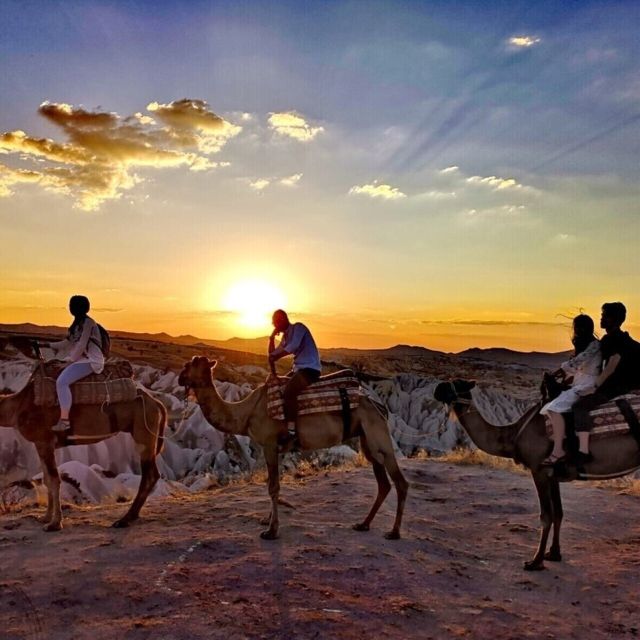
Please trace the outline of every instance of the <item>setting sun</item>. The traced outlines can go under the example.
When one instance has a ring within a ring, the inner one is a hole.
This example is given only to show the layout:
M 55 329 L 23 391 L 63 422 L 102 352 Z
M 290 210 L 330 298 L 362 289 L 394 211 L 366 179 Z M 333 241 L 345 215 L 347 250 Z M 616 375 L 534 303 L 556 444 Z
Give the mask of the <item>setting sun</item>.
M 271 315 L 275 309 L 286 307 L 286 299 L 282 291 L 273 284 L 259 280 L 243 280 L 232 285 L 223 297 L 222 304 L 224 309 L 233 312 L 236 316 L 236 322 L 241 326 L 252 329 L 258 329 L 267 328 L 270 324 Z

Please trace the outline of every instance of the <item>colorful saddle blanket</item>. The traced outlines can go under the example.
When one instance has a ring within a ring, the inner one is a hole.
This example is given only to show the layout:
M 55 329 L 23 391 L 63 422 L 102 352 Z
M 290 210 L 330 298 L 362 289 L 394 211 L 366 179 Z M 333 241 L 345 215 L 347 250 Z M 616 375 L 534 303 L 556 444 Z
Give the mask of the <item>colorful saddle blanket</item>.
M 613 400 L 602 405 L 590 412 L 594 425 L 591 432 L 591 438 L 601 438 L 629 432 L 629 424 L 615 401 L 624 399 L 635 413 L 636 417 L 640 416 L 640 392 L 636 392 L 631 393 L 616 397 Z
M 131 401 L 136 398 L 137 388 L 132 378 L 133 370 L 129 360 L 114 360 L 106 363 L 103 372 L 99 374 L 92 374 L 71 386 L 73 404 L 99 404 Z M 51 361 L 38 365 L 32 377 L 34 388 L 34 402 L 37 406 L 46 407 L 53 407 L 58 405 L 58 401 L 56 389 L 56 380 L 60 372 L 69 364 L 57 361 Z
M 332 376 L 325 380 L 321 378 L 304 390 L 298 396 L 298 415 L 304 415 L 337 411 L 341 411 L 343 407 L 340 389 L 345 389 L 342 393 L 346 393 L 350 410 L 358 407 L 360 400 L 360 382 L 350 372 L 340 377 Z M 284 420 L 283 390 L 287 380 L 282 378 L 267 381 L 267 411 L 270 418 L 278 420 Z

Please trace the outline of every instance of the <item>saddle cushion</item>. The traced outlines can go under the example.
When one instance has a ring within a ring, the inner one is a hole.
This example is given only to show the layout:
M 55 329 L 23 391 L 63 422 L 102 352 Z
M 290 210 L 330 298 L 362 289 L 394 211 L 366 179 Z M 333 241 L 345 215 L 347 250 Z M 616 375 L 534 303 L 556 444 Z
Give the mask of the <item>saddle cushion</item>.
M 632 392 L 618 397 L 598 407 L 590 412 L 594 425 L 591 431 L 591 437 L 604 437 L 616 435 L 629 432 L 629 425 L 619 408 L 616 404 L 616 400 L 625 399 L 629 404 L 636 415 L 640 416 L 640 392 Z
M 635 392 L 619 396 L 606 403 L 601 405 L 589 413 L 593 420 L 593 427 L 590 433 L 590 438 L 604 438 L 629 433 L 629 425 L 616 403 L 616 400 L 625 399 L 630 405 L 636 416 L 640 416 L 640 392 Z M 553 434 L 553 430 L 549 421 L 546 421 L 547 435 L 551 438 Z
M 298 396 L 298 415 L 307 415 L 317 413 L 322 413 L 342 410 L 342 405 L 340 389 L 346 389 L 350 410 L 358 407 L 360 400 L 360 383 L 349 370 L 345 375 L 337 377 L 334 373 L 325 378 L 323 377 L 302 391 Z M 284 412 L 283 391 L 287 381 L 286 377 L 285 378 L 271 379 L 267 382 L 267 412 L 270 418 L 278 420 L 285 420 Z
M 73 404 L 99 404 L 131 401 L 136 398 L 137 388 L 132 378 L 133 372 L 131 364 L 126 360 L 112 360 L 105 364 L 104 370 L 99 374 L 91 374 L 71 386 Z M 60 372 L 69 364 L 56 361 L 51 361 L 39 365 L 32 376 L 34 387 L 34 402 L 36 406 L 47 407 L 59 406 L 56 389 L 56 380 Z

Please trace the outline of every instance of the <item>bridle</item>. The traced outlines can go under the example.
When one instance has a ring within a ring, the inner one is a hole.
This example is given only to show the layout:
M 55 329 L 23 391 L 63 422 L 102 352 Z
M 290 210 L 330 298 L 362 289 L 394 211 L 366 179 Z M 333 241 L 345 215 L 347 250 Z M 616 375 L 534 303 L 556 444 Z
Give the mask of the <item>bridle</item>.
M 466 409 L 465 411 L 458 414 L 458 418 L 478 411 L 473 402 L 471 398 L 463 398 L 459 396 L 454 384 L 452 380 L 451 382 L 449 382 L 455 398 L 451 403 L 448 403 L 450 407 L 455 403 L 464 405 Z

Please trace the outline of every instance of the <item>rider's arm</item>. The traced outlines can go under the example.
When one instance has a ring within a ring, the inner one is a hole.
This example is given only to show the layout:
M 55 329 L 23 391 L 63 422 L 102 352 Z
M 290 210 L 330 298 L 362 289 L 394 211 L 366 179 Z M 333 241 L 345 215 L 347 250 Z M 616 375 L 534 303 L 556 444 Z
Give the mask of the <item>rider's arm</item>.
M 621 359 L 621 355 L 617 353 L 611 356 L 607 361 L 606 365 L 602 372 L 596 381 L 596 389 L 600 387 L 613 373 L 616 369 Z

